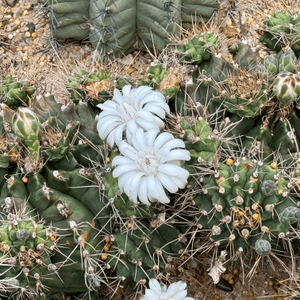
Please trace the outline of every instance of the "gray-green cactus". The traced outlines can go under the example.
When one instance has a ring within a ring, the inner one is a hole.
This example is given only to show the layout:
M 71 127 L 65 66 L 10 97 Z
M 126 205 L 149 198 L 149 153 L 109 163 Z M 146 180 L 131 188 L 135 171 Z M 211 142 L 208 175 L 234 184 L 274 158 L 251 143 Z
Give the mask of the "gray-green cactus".
M 125 2 L 120 0 L 75 1 L 57 0 L 51 0 L 50 5 L 53 33 L 59 38 L 73 38 L 84 39 L 89 35 L 90 40 L 95 49 L 103 56 L 109 55 L 118 56 L 134 47 L 135 42 L 138 40 L 139 47 L 153 49 L 162 49 L 169 41 L 170 35 L 179 36 L 181 23 L 184 27 L 190 27 L 196 20 L 200 23 L 202 18 L 206 21 L 211 17 L 215 9 L 219 7 L 218 1 L 214 0 L 202 0 L 197 2 L 189 0 L 173 0 L 169 1 L 165 0 L 161 1 L 157 0 L 129 0 Z

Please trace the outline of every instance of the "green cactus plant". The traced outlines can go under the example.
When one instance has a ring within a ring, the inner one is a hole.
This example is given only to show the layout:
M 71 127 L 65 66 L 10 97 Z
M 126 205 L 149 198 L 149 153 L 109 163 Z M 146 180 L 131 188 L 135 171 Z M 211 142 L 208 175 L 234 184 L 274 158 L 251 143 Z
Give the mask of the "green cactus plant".
M 29 105 L 29 101 L 31 96 L 34 94 L 35 90 L 33 86 L 31 85 L 29 81 L 26 81 L 22 82 L 18 81 L 16 77 L 11 76 L 7 76 L 2 80 L 0 82 L 0 99 L 1 103 L 4 103 L 13 109 L 14 109 L 19 106 Z
M 289 229 L 290 225 L 295 224 L 299 219 L 299 211 L 295 200 L 291 194 L 290 183 L 290 179 L 284 175 L 277 165 L 275 161 L 270 164 L 259 160 L 250 160 L 244 157 L 240 158 L 232 156 L 227 158 L 225 162 L 219 163 L 213 176 L 203 176 L 202 193 L 195 198 L 195 203 L 201 210 L 200 224 L 205 228 L 210 227 L 212 239 L 222 245 L 226 245 L 231 244 L 233 248 L 237 251 L 240 247 L 245 250 L 250 246 L 254 248 L 258 254 L 264 256 L 269 254 L 272 250 L 272 243 L 278 243 L 278 240 L 284 238 Z
M 131 0 L 126 2 L 118 0 L 77 1 L 51 0 L 50 2 L 51 22 L 54 35 L 58 38 L 70 38 L 85 39 L 89 35 L 90 40 L 95 49 L 103 56 L 109 55 L 118 56 L 128 51 L 133 48 L 137 39 L 140 48 L 161 49 L 169 42 L 170 35 L 178 36 L 180 31 L 179 25 L 182 24 L 185 28 L 190 27 L 196 22 L 200 22 L 202 18 L 206 21 L 211 17 L 215 9 L 219 8 L 219 3 L 215 0 L 202 0 L 197 2 L 189 0 L 173 0 L 169 1 L 147 0 Z
M 300 22 L 299 14 L 294 15 L 288 10 L 281 12 L 276 10 L 271 17 L 264 19 L 264 23 L 267 27 L 260 39 L 263 42 L 267 45 L 267 47 L 278 52 L 285 46 L 290 46 L 294 50 L 297 55 L 299 55 L 300 51 L 299 34 L 300 30 L 299 26 Z
M 70 78 L 66 89 L 71 93 L 71 98 L 75 104 L 78 104 L 80 100 L 85 102 L 87 98 L 90 98 L 92 103 L 96 106 L 100 102 L 108 98 L 112 93 L 115 87 L 115 83 L 113 81 L 110 74 L 106 74 L 103 69 L 92 71 L 94 72 L 88 72 L 81 69 L 74 75 Z
M 196 35 L 191 39 L 188 40 L 185 44 L 177 46 L 177 55 L 181 63 L 189 63 L 199 65 L 202 61 L 209 60 L 211 57 L 212 53 L 216 52 L 220 47 L 220 43 L 221 41 L 219 37 L 212 32 L 210 33 L 206 33 L 202 35 Z
M 149 80 L 147 81 L 143 80 L 139 80 L 139 86 L 143 85 L 147 85 L 153 87 L 153 89 L 157 89 L 159 91 L 165 96 L 167 100 L 175 97 L 180 87 L 180 83 L 179 78 L 177 73 L 171 70 L 167 70 L 159 61 L 157 64 L 149 67 L 148 72 L 148 76 Z
M 88 38 L 90 30 L 88 23 L 89 18 L 89 14 L 90 0 L 76 1 L 78 0 L 49 0 L 45 3 L 48 4 L 51 14 L 50 13 L 51 20 L 51 28 L 53 31 L 53 33 L 57 39 L 63 39 L 70 38 L 82 40 L 83 39 Z

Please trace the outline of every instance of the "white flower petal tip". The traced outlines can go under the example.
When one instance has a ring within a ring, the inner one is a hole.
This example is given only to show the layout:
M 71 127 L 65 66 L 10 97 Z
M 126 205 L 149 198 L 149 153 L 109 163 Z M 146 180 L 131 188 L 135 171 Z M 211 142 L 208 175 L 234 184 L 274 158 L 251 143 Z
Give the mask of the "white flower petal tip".
M 156 279 L 150 279 L 149 284 L 149 289 L 146 289 L 145 294 L 140 300 L 190 300 L 194 300 L 196 299 L 189 297 L 185 297 L 187 296 L 186 283 L 185 283 L 181 281 L 173 283 L 168 287 L 164 284 L 160 284 Z
M 169 133 L 159 133 L 156 129 L 152 129 L 146 132 L 141 128 L 136 128 L 135 132 L 131 131 L 131 134 L 127 138 L 127 142 L 123 140 L 119 145 L 119 150 L 123 156 L 117 156 L 112 160 L 112 165 L 116 167 L 113 172 L 113 176 L 118 179 L 119 188 L 124 191 L 131 201 L 136 203 L 138 198 L 141 203 L 148 205 L 152 202 L 169 203 L 170 201 L 166 193 L 165 189 L 171 193 L 176 193 L 178 189 L 186 186 L 189 175 L 188 171 L 181 167 L 182 163 L 190 159 L 190 155 L 188 151 L 183 149 L 184 145 L 180 143 Z
M 129 127 L 129 133 L 135 127 L 143 128 L 145 130 L 155 129 L 160 130 L 164 125 L 162 119 L 164 119 L 166 114 L 171 112 L 163 94 L 157 91 L 153 91 L 151 87 L 147 86 L 141 86 L 133 90 L 129 84 L 122 88 L 122 94 L 116 88 L 112 100 L 108 100 L 97 106 L 103 111 L 99 114 L 97 127 L 99 135 L 101 139 L 107 139 L 108 146 L 113 147 L 116 143 L 117 147 L 123 139 L 123 134 L 125 130 L 127 135 L 128 133 L 127 124 Z

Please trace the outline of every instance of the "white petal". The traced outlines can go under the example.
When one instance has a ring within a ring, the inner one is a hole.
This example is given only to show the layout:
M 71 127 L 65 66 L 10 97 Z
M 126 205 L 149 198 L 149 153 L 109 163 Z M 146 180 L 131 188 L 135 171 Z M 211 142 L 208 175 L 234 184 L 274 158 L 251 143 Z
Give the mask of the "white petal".
M 97 129 L 100 137 L 103 138 L 104 138 L 113 130 L 119 125 L 120 125 L 120 121 L 115 119 L 111 121 L 113 122 L 107 122 L 105 123 L 100 127 L 101 126 L 97 126 Z
M 157 129 L 155 128 L 159 129 L 159 126 L 151 119 L 152 121 L 151 122 L 146 120 L 142 118 L 137 118 L 136 121 L 140 126 L 141 127 L 146 131 L 148 131 L 152 129 Z
M 187 291 L 185 290 L 181 290 L 183 291 L 178 291 L 174 296 L 174 300 L 184 300 L 187 294 Z
M 153 119 L 155 124 L 160 130 L 164 129 L 165 124 L 164 121 L 163 121 L 159 118 L 154 115 L 153 114 Z
M 126 124 L 122 124 L 118 126 L 115 130 L 115 142 L 117 146 L 120 144 L 123 139 L 123 133 L 125 125 Z
M 185 148 L 185 145 L 183 141 L 179 139 L 173 139 L 171 140 L 170 140 L 164 144 L 164 148 L 171 149 L 169 150 L 176 148 Z
M 169 203 L 170 201 L 170 200 L 167 196 L 164 189 L 163 188 L 161 183 L 159 179 L 157 179 L 158 183 L 157 181 L 157 188 L 159 195 L 158 200 L 157 198 L 158 202 L 163 203 Z
M 173 135 L 169 133 L 165 132 L 164 132 L 160 134 L 156 139 L 154 143 L 154 149 L 159 150 L 164 144 L 173 139 L 174 139 Z
M 161 287 L 159 283 L 156 279 L 151 279 L 149 282 L 149 288 L 154 291 L 157 295 L 160 295 L 162 291 L 161 292 Z
M 140 187 L 139 186 L 138 196 L 140 200 L 143 204 L 149 205 L 150 204 L 148 198 L 148 188 L 147 177 L 143 177 L 141 180 Z
M 157 176 L 160 181 L 162 184 L 169 192 L 174 193 L 178 191 L 178 187 L 177 186 L 168 176 L 163 173 L 158 173 Z
M 158 167 L 158 171 L 161 172 L 162 172 L 168 175 L 175 176 L 179 176 L 183 178 L 187 178 L 189 176 L 189 172 L 186 170 L 176 165 L 172 164 L 166 164 L 168 163 L 164 164 L 163 164 Z
M 122 164 L 118 166 L 114 169 L 112 174 L 114 178 L 116 178 L 123 174 L 131 171 L 136 170 L 138 171 L 139 170 L 137 165 L 130 163 L 132 164 Z
M 146 141 L 147 146 L 148 146 L 152 147 L 154 143 L 156 137 L 159 132 L 159 130 L 157 129 L 153 129 L 149 130 L 146 134 L 146 138 L 147 142 Z
M 116 109 L 117 105 L 116 103 L 110 100 L 105 101 L 103 104 L 99 104 L 96 106 L 103 110 L 110 109 Z
M 114 157 L 114 158 L 112 162 L 112 166 L 115 166 L 121 164 L 129 164 L 134 162 L 129 158 L 122 156 L 118 156 Z
M 130 179 L 137 171 L 133 171 L 126 173 L 122 175 L 119 177 L 118 178 L 118 185 L 121 190 L 124 190 L 125 185 L 127 184 Z
M 130 96 L 131 92 L 131 85 L 127 85 L 123 87 L 122 90 L 123 96 Z
M 182 178 L 178 176 L 170 176 L 170 179 L 181 189 L 185 188 L 185 187 L 187 184 L 187 178 Z
M 142 128 L 139 128 L 136 132 L 132 137 L 131 139 L 131 143 L 136 150 L 139 151 L 146 148 L 144 134 L 144 132 Z
M 148 288 L 145 292 L 145 296 L 149 299 L 154 300 L 159 300 L 159 296 L 153 291 L 149 289 Z
M 148 189 L 148 194 L 152 196 L 153 198 L 158 199 L 159 195 L 156 184 L 156 181 L 154 175 L 151 175 L 147 177 Z
M 161 118 L 164 119 L 166 115 L 166 111 L 168 111 L 169 106 L 165 103 L 162 103 L 158 105 L 151 102 L 149 103 L 147 103 L 144 107 L 144 109 L 149 111 L 155 114 Z
M 134 161 L 136 161 L 137 155 L 137 151 L 133 147 L 123 140 L 119 145 L 119 151 L 125 156 L 130 158 Z
M 107 144 L 108 144 L 110 148 L 114 148 L 113 147 L 115 140 L 115 130 L 113 131 L 111 131 L 108 136 L 107 139 Z
M 169 151 L 167 149 L 163 148 L 156 154 L 161 155 L 162 159 L 161 161 L 164 163 L 168 161 L 179 160 L 183 161 L 187 161 L 190 160 L 191 156 L 189 151 L 181 149 L 177 149 Z M 165 151 L 162 151 L 163 150 Z
M 173 283 L 168 287 L 168 288 L 166 292 L 167 294 L 171 296 L 171 297 L 175 295 L 177 291 L 177 282 Z

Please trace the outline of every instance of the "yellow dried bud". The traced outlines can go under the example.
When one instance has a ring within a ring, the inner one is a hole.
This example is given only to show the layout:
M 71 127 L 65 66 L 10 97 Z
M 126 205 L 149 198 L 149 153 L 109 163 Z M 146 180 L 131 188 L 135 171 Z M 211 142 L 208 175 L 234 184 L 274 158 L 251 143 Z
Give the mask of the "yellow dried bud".
M 228 158 L 226 161 L 226 163 L 228 166 L 232 166 L 234 164 L 234 160 L 232 158 Z
M 274 169 L 278 168 L 277 167 L 277 163 L 273 161 L 271 164 L 271 167 Z

